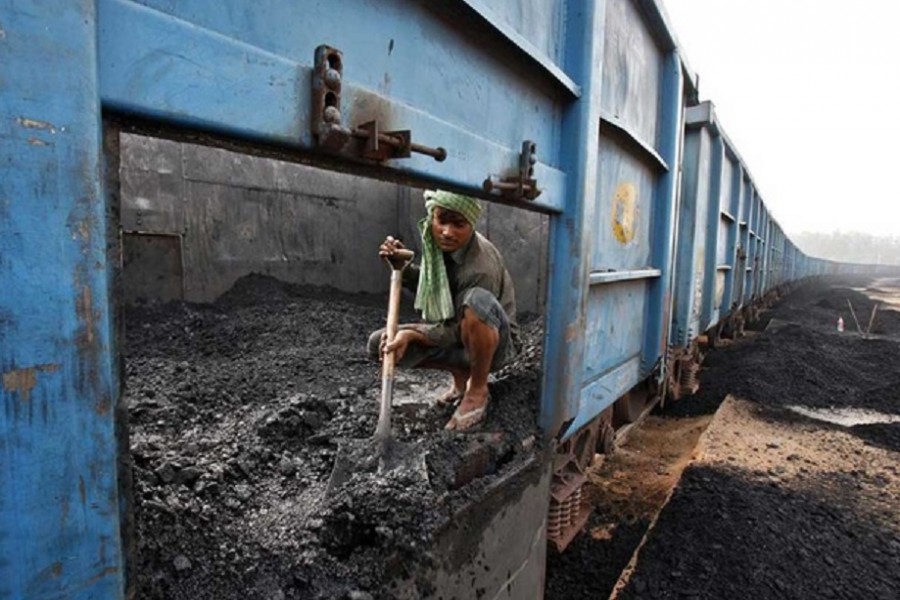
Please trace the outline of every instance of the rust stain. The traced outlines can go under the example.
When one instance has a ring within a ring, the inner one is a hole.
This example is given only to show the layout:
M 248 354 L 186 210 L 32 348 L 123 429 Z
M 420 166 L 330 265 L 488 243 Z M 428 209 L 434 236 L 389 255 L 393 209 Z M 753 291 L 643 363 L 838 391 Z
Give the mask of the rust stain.
M 95 576 L 91 578 L 84 583 L 84 587 L 89 586 L 106 577 L 114 574 L 118 573 L 118 568 L 114 567 L 107 567 L 102 570 Z
M 60 578 L 63 572 L 63 563 L 56 561 L 44 569 L 38 574 L 36 579 L 39 581 L 44 581 L 58 579 Z
M 79 320 L 84 324 L 84 331 L 79 335 L 78 346 L 83 349 L 93 347 L 96 339 L 95 328 L 95 313 L 93 309 L 92 291 L 89 285 L 83 285 L 81 294 L 76 301 L 76 313 Z
M 76 316 L 83 326 L 83 330 L 79 334 L 77 340 L 78 347 L 84 350 L 95 349 L 97 315 L 93 307 L 93 292 L 84 266 L 80 264 L 76 268 L 74 276 L 75 285 L 81 287 L 80 293 L 76 299 Z M 85 197 L 78 200 L 78 207 L 81 214 L 77 216 L 73 214 L 70 218 L 69 227 L 74 239 L 79 241 L 82 253 L 87 260 L 92 254 L 92 238 L 93 232 L 97 227 L 97 221 L 91 212 L 91 202 L 90 198 Z
M 671 307 L 670 302 L 670 294 L 667 290 L 663 295 L 663 303 L 664 309 L 663 313 L 664 325 L 662 338 L 660 342 L 660 350 L 662 355 L 665 355 L 667 344 L 669 325 L 671 322 L 671 316 L 670 311 Z
M 33 129 L 41 129 L 50 131 L 52 133 L 56 133 L 57 129 L 54 125 L 48 122 L 21 117 L 17 117 L 17 121 L 22 127 Z
M 60 364 L 43 364 L 21 369 L 17 369 L 4 373 L 2 377 L 4 391 L 20 394 L 22 401 L 26 402 L 30 400 L 31 390 L 36 386 L 39 372 L 54 372 L 59 370 Z
M 83 507 L 86 507 L 86 488 L 84 478 L 80 476 L 79 479 L 79 494 L 81 502 Z
M 63 565 L 60 561 L 56 561 L 40 571 L 36 576 L 34 580 L 29 587 L 29 592 L 30 592 L 37 588 L 46 588 L 47 582 L 59 579 L 62 575 L 64 570 Z
M 50 145 L 46 142 L 37 138 L 32 137 L 27 140 L 28 145 L 29 144 L 35 146 L 47 146 Z
M 104 416 L 109 412 L 112 405 L 111 397 L 107 394 L 101 394 L 98 398 L 95 407 L 95 412 L 100 416 Z
M 73 233 L 73 239 L 81 241 L 83 254 L 88 255 L 90 251 L 90 244 L 92 232 L 95 225 L 95 219 L 92 217 L 87 217 L 71 225 L 71 229 Z
M 26 401 L 30 399 L 30 393 L 36 384 L 36 373 L 34 368 L 28 368 L 24 369 L 18 369 L 3 374 L 3 384 L 4 390 L 11 392 L 22 394 L 22 399 Z
M 101 333 L 102 311 L 95 308 L 92 283 L 89 271 L 92 265 L 102 265 L 95 254 L 94 241 L 94 233 L 101 232 L 99 219 L 93 212 L 95 198 L 89 195 L 78 198 L 76 207 L 69 216 L 68 225 L 72 238 L 79 246 L 84 259 L 75 266 L 73 278 L 76 291 L 75 304 L 75 314 L 79 327 L 74 341 L 81 358 L 82 365 L 78 377 L 77 386 L 82 394 L 95 397 L 94 411 L 101 416 L 109 412 L 111 404 L 110 396 L 103 391 L 101 369 L 99 363 L 103 350 Z M 86 183 L 93 177 L 90 165 L 86 164 L 84 170 Z
M 631 242 L 634 238 L 636 230 L 637 196 L 637 188 L 629 182 L 624 182 L 617 187 L 612 208 L 612 228 L 615 238 L 623 245 Z

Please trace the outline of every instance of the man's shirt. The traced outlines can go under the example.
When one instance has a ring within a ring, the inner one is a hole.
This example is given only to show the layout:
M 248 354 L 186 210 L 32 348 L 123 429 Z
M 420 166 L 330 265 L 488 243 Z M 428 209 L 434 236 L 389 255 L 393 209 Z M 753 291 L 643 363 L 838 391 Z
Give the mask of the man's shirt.
M 500 253 L 492 243 L 476 231 L 465 246 L 451 253 L 444 253 L 444 260 L 456 314 L 454 318 L 438 323 L 429 323 L 423 331 L 432 342 L 441 347 L 447 347 L 462 343 L 460 339 L 459 324 L 461 301 L 465 292 L 471 288 L 480 287 L 493 294 L 498 300 L 509 320 L 511 337 L 516 348 L 519 348 L 519 327 L 516 321 L 516 311 L 514 285 Z M 410 265 L 404 272 L 404 285 L 415 292 L 417 287 L 420 270 L 419 265 Z

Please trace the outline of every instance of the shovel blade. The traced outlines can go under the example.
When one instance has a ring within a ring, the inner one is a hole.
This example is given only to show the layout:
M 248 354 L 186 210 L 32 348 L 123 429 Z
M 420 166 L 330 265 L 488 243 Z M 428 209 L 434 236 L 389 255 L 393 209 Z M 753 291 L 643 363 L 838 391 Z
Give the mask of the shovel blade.
M 390 438 L 380 441 L 373 438 L 349 440 L 340 444 L 326 490 L 326 495 L 333 496 L 355 474 L 385 475 L 390 473 L 395 476 L 400 476 L 411 481 L 429 481 L 425 455 L 417 445 L 398 442 Z
M 332 495 L 338 490 L 356 473 L 374 473 L 378 468 L 378 446 L 372 438 L 366 439 L 353 439 L 344 441 L 339 445 L 334 464 L 326 490 L 326 495 Z
M 426 458 L 419 445 L 399 442 L 389 438 L 386 443 L 381 446 L 381 451 L 379 455 L 378 470 L 379 474 L 393 473 L 401 475 L 413 481 L 429 481 Z
M 337 453 L 331 474 L 330 475 L 326 490 L 326 495 L 331 496 L 348 481 L 355 470 L 355 466 L 342 445 L 340 446 Z

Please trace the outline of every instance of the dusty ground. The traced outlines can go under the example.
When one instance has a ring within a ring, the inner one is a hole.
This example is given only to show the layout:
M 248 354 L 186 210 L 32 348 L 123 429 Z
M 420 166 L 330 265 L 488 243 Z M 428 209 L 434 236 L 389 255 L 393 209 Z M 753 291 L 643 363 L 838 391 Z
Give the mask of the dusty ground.
M 560 555 L 552 551 L 549 556 L 546 598 L 563 600 L 569 598 L 605 598 L 619 578 L 648 527 L 666 501 L 684 469 L 695 455 L 698 440 L 713 417 L 709 415 L 674 419 L 651 415 L 631 431 L 625 443 L 611 456 L 599 459 L 590 472 L 587 492 L 594 509 L 586 530 Z
M 636 558 L 634 574 L 622 582 L 621 598 L 762 598 L 892 598 L 900 587 L 900 474 L 897 453 L 870 445 L 850 432 L 821 428 L 818 424 L 784 414 L 782 410 L 729 398 L 719 409 L 702 442 L 702 455 L 688 468 Z
M 374 432 L 380 388 L 380 369 L 363 355 L 367 334 L 383 325 L 386 299 L 293 287 L 268 278 L 250 276 L 212 305 L 166 304 L 132 309 L 126 316 L 126 399 L 130 408 L 139 598 L 159 600 L 329 598 L 392 598 L 389 582 L 410 578 L 410 565 L 428 564 L 431 536 L 462 506 L 477 498 L 489 481 L 526 459 L 533 450 L 539 378 L 538 322 L 523 325 L 525 347 L 518 361 L 499 374 L 491 385 L 494 402 L 485 424 L 474 435 L 442 432 L 450 411 L 429 407 L 424 397 L 444 384 L 444 377 L 402 375 L 397 383 L 394 431 L 400 440 L 414 443 L 426 453 L 428 481 L 402 470 L 382 476 L 367 473 L 353 478 L 335 496 L 325 497 L 325 487 L 341 440 L 368 438 Z M 493 431 L 503 433 L 490 444 L 489 474 L 466 484 L 458 479 L 461 456 Z M 430 582 L 414 581 L 425 597 Z
M 621 582 L 620 596 L 642 598 L 794 598 L 827 597 L 852 598 L 895 597 L 900 585 L 900 474 L 900 421 L 900 312 L 879 309 L 870 339 L 858 334 L 847 304 L 849 298 L 865 331 L 876 294 L 885 306 L 898 282 L 881 280 L 874 285 L 858 281 L 837 285 L 822 283 L 801 287 L 767 312 L 748 337 L 710 352 L 701 375 L 701 391 L 644 423 L 642 437 L 632 436 L 624 453 L 604 462 L 591 479 L 598 506 L 589 535 L 583 534 L 562 557 L 550 557 L 547 598 L 607 598 L 621 570 L 632 558 L 632 574 Z M 746 399 L 725 407 L 707 433 L 704 453 L 694 447 L 700 430 L 730 393 Z M 679 481 L 662 513 L 654 515 L 654 507 L 666 503 L 665 491 Z M 632 555 L 649 523 L 654 523 L 639 554 Z M 843 316 L 848 331 L 836 332 L 837 317 Z M 694 451 L 695 459 L 679 478 L 677 474 Z

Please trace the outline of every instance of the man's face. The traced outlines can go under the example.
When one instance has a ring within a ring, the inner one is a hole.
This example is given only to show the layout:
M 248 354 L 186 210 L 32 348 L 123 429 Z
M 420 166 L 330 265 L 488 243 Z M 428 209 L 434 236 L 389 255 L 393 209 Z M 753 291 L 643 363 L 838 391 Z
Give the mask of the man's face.
M 433 213 L 431 224 L 431 229 L 433 237 L 442 251 L 447 252 L 454 252 L 468 243 L 474 231 L 473 227 L 462 214 L 439 207 L 435 207 Z

